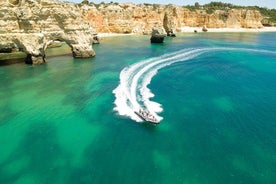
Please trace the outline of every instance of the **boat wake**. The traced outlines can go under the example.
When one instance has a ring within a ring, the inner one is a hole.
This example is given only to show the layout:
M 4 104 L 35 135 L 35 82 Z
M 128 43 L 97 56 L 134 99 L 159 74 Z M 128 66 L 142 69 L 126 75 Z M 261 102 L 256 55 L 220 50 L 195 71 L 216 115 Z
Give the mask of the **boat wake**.
M 138 122 L 142 121 L 140 117 L 134 111 L 139 111 L 140 107 L 144 107 L 146 109 L 160 121 L 163 119 L 156 114 L 163 111 L 161 104 L 150 100 L 154 95 L 149 88 L 146 87 L 150 84 L 152 77 L 157 74 L 158 70 L 174 63 L 187 60 L 192 59 L 205 52 L 207 49 L 185 49 L 172 53 L 163 55 L 159 57 L 149 59 L 141 61 L 123 69 L 120 74 L 120 83 L 117 87 L 113 92 L 116 98 L 115 101 L 115 106 L 114 110 L 118 112 L 118 114 L 123 116 L 127 116 L 134 120 Z
M 143 60 L 130 66 L 126 67 L 121 71 L 120 76 L 120 82 L 116 89 L 112 90 L 115 96 L 115 106 L 114 110 L 118 112 L 119 115 L 129 117 L 134 120 L 138 122 L 144 121 L 134 112 L 138 112 L 141 107 L 145 109 L 156 118 L 158 122 L 164 119 L 157 114 L 163 111 L 161 104 L 150 100 L 154 95 L 151 91 L 147 86 L 150 84 L 151 80 L 157 73 L 160 69 L 177 62 L 181 62 L 193 59 L 194 58 L 207 52 L 213 51 L 238 50 L 237 48 L 198 48 L 196 49 L 185 49 L 158 57 Z M 242 49 L 249 51 L 260 52 L 260 50 L 246 49 Z

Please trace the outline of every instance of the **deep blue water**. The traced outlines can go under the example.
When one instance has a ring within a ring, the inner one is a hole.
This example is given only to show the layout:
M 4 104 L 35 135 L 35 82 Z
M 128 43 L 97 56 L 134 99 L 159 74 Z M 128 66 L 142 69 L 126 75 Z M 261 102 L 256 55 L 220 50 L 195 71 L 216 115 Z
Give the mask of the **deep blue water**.
M 1 86 L 0 91 L 0 183 L 35 184 L 117 183 L 212 184 L 272 184 L 276 182 L 276 33 L 200 33 L 198 34 L 181 34 L 174 38 L 166 38 L 164 45 L 150 44 L 149 36 L 123 36 L 103 39 L 101 45 L 92 45 L 98 55 L 89 59 L 75 59 L 68 55 L 50 57 L 45 65 L 31 66 L 20 63 L 0 67 Z M 146 123 L 137 123 L 132 115 L 119 115 L 134 107 L 136 102 L 153 110 L 158 116 L 163 118 L 158 126 L 153 126 Z M 121 83 L 125 87 L 122 91 L 128 93 L 133 89 L 133 93 L 116 97 L 116 90 Z M 137 85 L 134 85 L 137 73 L 149 67 L 137 80 Z M 127 102 L 125 108 L 118 108 L 121 104 L 115 104 L 116 99 L 121 103 Z M 119 76 L 130 77 L 122 81 Z M 148 95 L 155 95 L 151 99 Z

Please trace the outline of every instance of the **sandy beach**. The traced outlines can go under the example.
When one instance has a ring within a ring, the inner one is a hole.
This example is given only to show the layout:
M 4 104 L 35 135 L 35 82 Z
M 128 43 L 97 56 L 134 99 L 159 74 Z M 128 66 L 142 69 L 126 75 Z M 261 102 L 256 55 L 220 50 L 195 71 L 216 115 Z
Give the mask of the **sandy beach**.
M 258 29 L 254 28 L 207 28 L 208 32 L 276 32 L 276 27 L 266 27 L 262 28 L 256 28 Z M 202 27 L 182 27 L 181 30 L 181 32 L 194 32 L 195 29 L 198 32 L 202 32 Z
M 134 35 L 134 33 L 129 33 L 125 34 L 121 33 L 99 33 L 96 35 L 100 38 L 108 37 L 119 36 L 123 36 Z
M 235 32 L 249 32 L 253 33 L 262 32 L 276 32 L 276 27 L 264 27 L 262 28 L 257 29 L 255 28 L 221 28 L 207 28 L 208 31 L 206 32 L 211 33 L 217 33 L 230 32 L 228 33 Z M 109 37 L 123 36 L 136 35 L 142 35 L 139 33 L 129 33 L 125 34 L 121 33 L 97 33 L 97 37 L 98 36 L 100 40 Z M 1 53 L 0 56 L 0 60 L 14 59 L 23 58 L 27 56 L 23 53 L 19 52 L 20 53 L 11 53 L 9 54 L 5 53 Z M 180 33 L 192 33 L 196 30 L 198 33 L 203 32 L 202 29 L 202 27 L 182 27 Z M 46 54 L 48 55 L 48 56 L 52 54 L 50 53 Z M 55 50 L 51 50 L 51 52 L 53 51 Z M 66 54 L 68 52 L 67 50 Z
M 208 32 L 230 32 L 228 33 L 235 32 L 276 32 L 276 27 L 265 27 L 261 28 L 207 28 Z M 98 33 L 99 38 L 111 37 L 116 36 L 126 36 L 131 35 L 138 34 L 140 33 L 130 33 L 126 34 L 118 33 Z M 196 30 L 198 32 L 203 32 L 202 29 L 202 27 L 182 27 L 181 30 L 182 33 L 190 33 L 195 31 Z

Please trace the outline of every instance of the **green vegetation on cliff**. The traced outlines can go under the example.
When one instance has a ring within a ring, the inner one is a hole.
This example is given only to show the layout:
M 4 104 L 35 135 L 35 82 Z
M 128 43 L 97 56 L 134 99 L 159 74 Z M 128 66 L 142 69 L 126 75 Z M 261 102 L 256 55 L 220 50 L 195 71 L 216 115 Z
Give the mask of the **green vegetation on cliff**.
M 267 18 L 268 22 L 268 24 L 275 25 L 276 25 L 276 9 L 260 8 L 258 6 L 258 9 L 265 18 Z
M 207 13 L 210 14 L 214 13 L 217 10 L 225 10 L 225 11 L 233 9 L 245 9 L 254 10 L 258 10 L 266 20 L 264 23 L 264 24 L 271 25 L 276 25 L 276 9 L 271 9 L 262 7 L 254 6 L 242 6 L 234 5 L 230 3 L 216 2 L 212 2 L 204 5 L 200 5 L 200 4 L 196 2 L 194 5 L 188 5 L 183 7 L 187 8 L 192 11 L 199 10 L 206 10 Z
M 267 26 L 276 26 L 276 9 L 271 9 L 263 7 L 253 6 L 240 6 L 229 3 L 217 2 L 211 2 L 207 4 L 203 5 L 201 5 L 197 2 L 193 5 L 189 5 L 183 6 L 186 8 L 190 10 L 191 11 L 201 10 L 205 10 L 207 12 L 205 13 L 211 14 L 215 12 L 217 10 L 222 10 L 227 11 L 233 9 L 241 9 L 256 10 L 260 12 L 261 14 L 265 19 L 263 20 L 263 24 Z M 83 0 L 81 4 L 92 4 L 98 9 L 100 5 L 107 4 L 105 5 L 114 4 L 119 4 L 112 1 L 109 3 L 102 2 L 98 4 L 97 3 L 89 2 L 89 0 Z M 156 10 L 157 9 L 159 5 L 157 4 L 144 3 L 144 5 L 149 6 L 153 6 L 154 10 Z M 227 19 L 227 15 L 225 14 L 220 18 L 223 20 Z

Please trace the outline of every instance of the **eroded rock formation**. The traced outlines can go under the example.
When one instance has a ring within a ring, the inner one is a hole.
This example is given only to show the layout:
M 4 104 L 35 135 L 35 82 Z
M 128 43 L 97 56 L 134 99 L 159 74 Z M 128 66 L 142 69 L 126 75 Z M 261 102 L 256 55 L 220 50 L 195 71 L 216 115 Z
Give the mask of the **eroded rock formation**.
M 45 62 L 45 50 L 50 43 L 54 40 L 64 41 L 70 46 L 74 57 L 91 57 L 96 54 L 92 48 L 94 30 L 91 25 L 90 22 L 83 18 L 82 12 L 76 4 L 70 3 L 66 3 L 48 0 L 0 0 L 0 46 L 0 51 L 6 50 L 15 51 L 19 50 L 27 53 L 26 63 L 40 64 Z
M 192 11 L 184 7 L 172 5 L 157 5 L 143 4 L 137 5 L 130 3 L 110 3 L 108 4 L 102 3 L 98 5 L 92 3 L 88 4 L 79 4 L 60 2 L 52 0 L 0 0 L 0 52 L 4 52 L 23 51 L 27 53 L 26 61 L 29 63 L 39 64 L 45 62 L 45 50 L 52 41 L 56 40 L 66 42 L 71 48 L 74 57 L 90 57 L 96 55 L 92 47 L 92 43 L 98 42 L 95 35 L 97 32 L 102 33 L 132 33 L 151 34 L 153 28 L 163 30 L 163 34 L 170 32 L 177 32 L 181 31 L 183 27 L 201 27 L 205 26 L 208 28 L 259 28 L 263 27 L 261 22 L 263 19 L 259 11 L 241 9 L 217 10 L 212 13 L 201 10 L 196 10 Z
M 163 33 L 162 35 L 163 31 L 162 29 L 153 28 L 152 31 L 150 41 L 151 39 L 151 43 L 163 43 L 165 36 Z
M 121 4 L 117 3 L 103 4 L 98 5 L 91 4 L 82 6 L 82 10 L 97 32 L 127 33 L 134 33 L 151 34 L 151 30 L 153 27 L 158 28 L 164 28 L 166 32 L 170 31 L 177 32 L 181 31 L 181 28 L 186 26 L 191 27 L 201 27 L 206 26 L 209 28 L 263 28 L 261 21 L 264 20 L 259 11 L 242 9 L 222 10 L 218 10 L 212 13 L 208 13 L 204 10 L 198 10 L 192 11 L 184 7 L 172 5 L 154 5 L 146 4 L 137 5 L 129 3 L 123 3 Z

